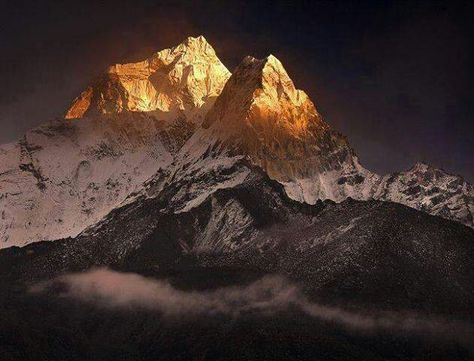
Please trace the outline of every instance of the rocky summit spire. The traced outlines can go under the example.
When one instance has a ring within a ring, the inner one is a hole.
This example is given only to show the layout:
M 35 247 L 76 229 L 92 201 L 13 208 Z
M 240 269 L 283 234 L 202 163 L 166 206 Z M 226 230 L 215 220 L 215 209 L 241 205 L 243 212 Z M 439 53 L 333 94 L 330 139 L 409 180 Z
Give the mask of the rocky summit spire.
M 231 76 L 218 99 L 208 113 L 203 125 L 208 128 L 223 141 L 233 143 L 256 164 L 265 169 L 273 179 L 284 181 L 291 179 L 311 177 L 325 169 L 337 168 L 341 162 L 352 159 L 352 151 L 343 137 L 332 131 L 328 125 L 324 122 L 306 93 L 297 89 L 279 60 L 271 55 L 264 59 L 259 60 L 249 56 L 244 59 Z
M 261 136 L 267 135 L 266 131 L 275 131 L 279 129 L 295 136 L 301 135 L 307 131 L 311 123 L 320 123 L 321 119 L 314 105 L 303 90 L 297 90 L 280 61 L 275 56 L 271 55 L 264 59 L 259 60 L 249 56 L 245 57 L 241 63 L 235 70 L 216 103 L 207 116 L 204 124 L 208 126 L 213 123 L 223 121 L 227 129 L 244 126 L 250 127 Z
M 175 47 L 157 52 L 148 59 L 136 63 L 118 64 L 111 66 L 103 76 L 84 91 L 73 102 L 65 117 L 67 119 L 79 118 L 91 114 L 103 114 L 118 113 L 126 111 L 159 111 L 163 112 L 184 111 L 200 108 L 219 95 L 230 74 L 226 67 L 222 64 L 212 47 L 202 35 L 198 37 L 189 37 L 183 42 Z

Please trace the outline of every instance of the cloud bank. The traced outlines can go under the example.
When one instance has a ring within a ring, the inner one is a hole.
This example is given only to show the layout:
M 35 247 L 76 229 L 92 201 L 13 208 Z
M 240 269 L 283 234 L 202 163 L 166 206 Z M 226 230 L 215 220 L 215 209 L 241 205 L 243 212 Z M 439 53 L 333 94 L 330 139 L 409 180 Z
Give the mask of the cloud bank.
M 235 317 L 251 314 L 270 315 L 292 309 L 300 311 L 316 320 L 335 324 L 360 333 L 386 332 L 436 338 L 447 341 L 453 341 L 474 350 L 474 328 L 468 323 L 425 317 L 413 314 L 404 314 L 392 312 L 370 312 L 358 313 L 309 301 L 296 285 L 279 276 L 266 276 L 250 284 L 243 286 L 230 286 L 208 291 L 186 291 L 175 288 L 166 281 L 143 277 L 137 274 L 116 272 L 105 268 L 101 268 L 82 273 L 68 274 L 47 282 L 39 284 L 32 288 L 31 292 L 43 292 L 60 285 L 60 296 L 85 302 L 108 308 L 140 308 L 160 312 L 166 317 L 175 318 L 179 316 L 206 316 L 221 315 Z

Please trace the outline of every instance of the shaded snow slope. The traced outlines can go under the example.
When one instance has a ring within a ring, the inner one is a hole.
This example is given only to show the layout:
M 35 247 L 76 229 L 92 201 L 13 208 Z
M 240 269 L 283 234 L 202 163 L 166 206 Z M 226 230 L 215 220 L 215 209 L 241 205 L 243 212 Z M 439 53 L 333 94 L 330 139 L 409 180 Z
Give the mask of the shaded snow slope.
M 117 206 L 131 193 L 141 186 L 144 181 L 167 166 L 173 158 L 158 131 L 164 126 L 160 122 L 143 114 L 137 114 L 106 119 L 84 119 L 80 122 L 71 122 L 59 121 L 46 124 L 30 131 L 17 143 L 11 145 L 0 153 L 0 212 L 1 216 L 0 231 L 0 246 L 22 245 L 46 239 L 55 239 L 76 235 L 87 226 L 96 222 Z
M 375 199 L 387 200 L 404 204 L 410 207 L 427 212 L 431 214 L 458 221 L 470 227 L 474 227 L 474 190 L 471 184 L 467 183 L 462 177 L 450 174 L 446 172 L 423 163 L 417 163 L 410 169 L 406 171 L 394 173 L 383 177 L 378 190 L 374 196 Z

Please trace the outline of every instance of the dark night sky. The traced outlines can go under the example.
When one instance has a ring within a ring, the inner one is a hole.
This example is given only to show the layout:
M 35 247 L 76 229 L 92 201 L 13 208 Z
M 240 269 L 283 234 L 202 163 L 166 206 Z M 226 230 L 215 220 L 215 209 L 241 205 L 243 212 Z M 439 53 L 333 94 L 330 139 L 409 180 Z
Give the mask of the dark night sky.
M 213 46 L 226 66 L 232 70 L 245 55 L 263 57 L 271 53 L 281 60 L 298 88 L 305 90 L 329 123 L 347 136 L 366 167 L 382 173 L 408 168 L 419 159 L 474 180 L 473 104 L 474 86 L 472 74 L 471 22 L 474 17 L 474 8 L 466 2 L 307 2 L 193 2 L 141 2 L 136 0 L 125 3 L 119 1 L 31 2 L 13 1 L 0 4 L 0 53 L 2 65 L 0 69 L 0 143 L 14 140 L 30 127 L 62 114 L 70 102 L 89 82 L 110 64 L 144 59 L 157 50 L 175 45 L 190 35 L 204 35 Z

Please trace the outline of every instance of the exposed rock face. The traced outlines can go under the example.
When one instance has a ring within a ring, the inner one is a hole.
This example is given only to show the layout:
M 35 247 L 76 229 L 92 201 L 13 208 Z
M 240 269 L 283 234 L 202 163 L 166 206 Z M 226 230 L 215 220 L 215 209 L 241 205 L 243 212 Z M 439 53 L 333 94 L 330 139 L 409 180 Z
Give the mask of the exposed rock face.
M 230 74 L 224 65 L 219 60 L 213 48 L 209 45 L 204 37 L 200 36 L 196 38 L 189 37 L 181 44 L 175 47 L 158 52 L 148 59 L 137 63 L 117 64 L 110 67 L 105 75 L 76 98 L 65 116 L 66 119 L 81 118 L 86 115 L 118 113 L 126 111 L 148 112 L 152 111 L 165 112 L 190 112 L 205 105 L 219 95 Z
M 303 91 L 297 90 L 278 59 L 270 55 L 267 59 L 259 60 L 247 56 L 236 69 L 220 96 L 205 118 L 204 128 L 211 127 L 215 136 L 223 141 L 233 143 L 273 177 L 287 180 L 320 172 L 324 166 L 323 157 L 339 146 L 347 152 L 341 158 L 351 155 L 351 151 L 344 139 L 332 133 L 328 126 L 323 122 L 314 105 Z M 300 164 L 303 160 L 316 167 L 311 167 L 307 164 Z
M 410 311 L 428 310 L 432 313 L 472 317 L 474 277 L 471 261 L 474 255 L 473 230 L 456 223 L 426 214 L 392 202 L 346 200 L 340 203 L 320 202 L 312 206 L 290 200 L 279 183 L 271 180 L 262 170 L 244 161 L 238 161 L 231 170 L 223 168 L 211 176 L 221 180 L 238 177 L 245 173 L 238 184 L 216 190 L 199 204 L 187 210 L 176 212 L 176 200 L 180 199 L 182 186 L 193 188 L 195 184 L 183 183 L 181 179 L 174 179 L 151 197 L 141 196 L 109 213 L 104 219 L 74 238 L 0 252 L 0 277 L 7 269 L 9 277 L 31 280 L 48 279 L 63 272 L 83 270 L 99 265 L 148 274 L 158 271 L 200 269 L 252 269 L 260 272 L 279 273 L 298 280 L 311 295 L 327 303 L 348 304 L 359 307 Z M 206 174 L 194 178 L 195 183 L 206 183 Z

